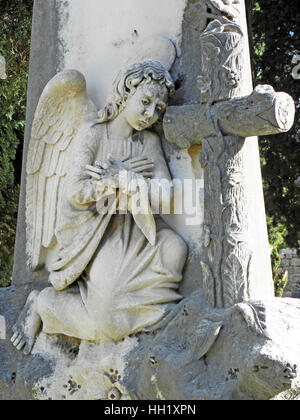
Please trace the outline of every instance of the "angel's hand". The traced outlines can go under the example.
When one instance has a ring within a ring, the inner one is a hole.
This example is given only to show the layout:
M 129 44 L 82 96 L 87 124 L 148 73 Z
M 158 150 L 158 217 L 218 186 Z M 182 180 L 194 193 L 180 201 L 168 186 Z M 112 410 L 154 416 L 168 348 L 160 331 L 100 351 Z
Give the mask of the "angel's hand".
M 50 282 L 56 291 L 62 291 L 68 287 L 70 285 L 64 281 L 57 279 L 51 279 Z
M 103 188 L 109 187 L 116 188 L 118 187 L 119 168 L 115 167 L 105 162 L 98 162 L 96 161 L 94 165 L 86 165 L 85 170 L 86 168 L 86 174 L 90 176 L 97 181 L 97 189 L 103 192 Z
M 146 178 L 150 178 L 153 176 L 154 166 L 154 162 L 153 160 L 146 157 L 139 157 L 137 158 L 127 159 L 124 163 L 130 171 L 137 173 L 141 175 Z
M 97 180 L 99 180 L 106 174 L 106 170 L 103 168 L 102 168 L 99 166 L 86 165 L 85 167 L 86 171 L 86 174 L 90 175 L 93 178 Z

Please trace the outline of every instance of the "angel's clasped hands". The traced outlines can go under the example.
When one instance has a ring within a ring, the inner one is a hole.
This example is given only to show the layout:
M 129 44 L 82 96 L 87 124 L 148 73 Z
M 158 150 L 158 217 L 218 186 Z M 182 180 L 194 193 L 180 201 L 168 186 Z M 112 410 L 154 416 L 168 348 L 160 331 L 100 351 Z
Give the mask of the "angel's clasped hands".
M 96 180 L 100 180 L 107 177 L 113 177 L 118 176 L 120 171 L 125 171 L 137 173 L 145 178 L 152 178 L 153 174 L 154 166 L 154 161 L 146 157 L 142 157 L 132 158 L 126 157 L 122 159 L 117 159 L 109 155 L 107 162 L 102 162 L 96 161 L 94 166 L 90 165 L 85 166 L 86 173 Z

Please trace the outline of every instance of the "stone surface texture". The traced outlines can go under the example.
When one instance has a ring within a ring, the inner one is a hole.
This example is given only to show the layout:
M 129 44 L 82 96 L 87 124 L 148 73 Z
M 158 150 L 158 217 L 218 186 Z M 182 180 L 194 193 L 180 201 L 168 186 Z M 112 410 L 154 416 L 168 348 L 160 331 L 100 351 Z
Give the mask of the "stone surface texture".
M 1 399 L 105 400 L 161 400 L 165 399 L 228 400 L 298 399 L 300 393 L 299 372 L 300 355 L 299 331 L 300 305 L 297 299 L 275 298 L 264 301 L 248 301 L 226 309 L 213 309 L 200 297 L 195 296 L 183 300 L 166 320 L 167 326 L 162 325 L 161 331 L 144 333 L 129 337 L 119 342 L 96 344 L 40 334 L 31 357 L 20 355 L 15 359 L 10 356 L 11 348 L 8 343 L 0 340 L 1 354 L 7 355 L 1 365 Z M 8 309 L 7 325 L 8 333 L 17 311 L 8 306 L 26 291 L 22 288 L 18 291 L 12 288 L 6 291 L 5 301 Z

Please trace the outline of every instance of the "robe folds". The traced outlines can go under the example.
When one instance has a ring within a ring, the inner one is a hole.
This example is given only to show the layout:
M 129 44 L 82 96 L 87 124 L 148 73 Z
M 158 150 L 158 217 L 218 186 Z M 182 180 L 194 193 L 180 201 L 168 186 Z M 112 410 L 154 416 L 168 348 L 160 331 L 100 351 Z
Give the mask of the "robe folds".
M 181 299 L 178 288 L 187 254 L 187 248 L 183 240 L 162 221 L 159 216 L 154 216 L 151 211 L 150 200 L 144 191 L 128 189 L 128 184 L 114 185 L 108 180 L 98 181 L 92 178 L 85 169 L 86 165 L 95 165 L 96 161 L 106 162 L 109 155 L 116 159 L 140 157 L 144 156 L 155 161 L 154 178 L 171 180 L 164 157 L 159 138 L 150 132 L 140 133 L 132 138 L 108 138 L 107 123 L 99 124 L 88 123 L 82 126 L 73 145 L 63 199 L 58 216 L 59 221 L 56 233 L 58 248 L 57 256 L 50 266 L 50 281 L 54 287 L 46 289 L 41 293 L 39 306 L 45 333 L 59 333 L 93 341 L 106 340 L 119 340 L 130 334 L 140 331 L 159 321 L 166 311 L 166 303 L 174 303 Z M 127 173 L 131 182 L 141 180 L 141 174 Z

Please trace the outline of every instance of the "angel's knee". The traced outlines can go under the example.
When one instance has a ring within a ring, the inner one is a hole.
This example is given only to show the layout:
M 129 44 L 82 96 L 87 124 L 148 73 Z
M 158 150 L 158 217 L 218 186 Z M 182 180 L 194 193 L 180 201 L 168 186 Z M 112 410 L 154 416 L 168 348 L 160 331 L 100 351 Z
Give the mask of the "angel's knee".
M 167 265 L 172 266 L 176 271 L 181 272 L 184 266 L 187 257 L 188 249 L 186 244 L 182 238 L 176 233 L 169 229 L 164 229 L 160 232 L 163 246 L 162 251 L 163 255 L 163 259 Z
M 37 300 L 37 304 L 38 312 L 41 316 L 49 307 L 53 306 L 54 303 L 56 299 L 56 295 L 57 293 L 53 287 L 49 287 L 47 288 L 42 290 L 38 296 Z

